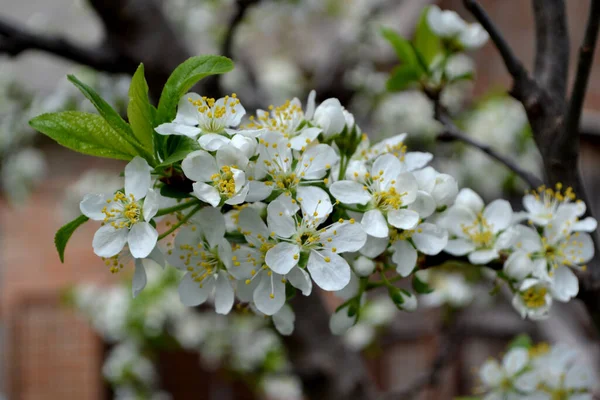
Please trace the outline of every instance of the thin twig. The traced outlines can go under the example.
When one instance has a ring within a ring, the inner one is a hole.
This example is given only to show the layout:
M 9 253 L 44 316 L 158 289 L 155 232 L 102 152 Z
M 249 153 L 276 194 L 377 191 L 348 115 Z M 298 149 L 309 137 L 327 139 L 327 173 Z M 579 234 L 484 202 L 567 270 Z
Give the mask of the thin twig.
M 592 66 L 597 39 L 600 26 L 600 0 L 592 0 L 584 39 L 580 48 L 577 71 L 569 104 L 565 126 L 566 132 L 573 134 L 578 134 L 579 122 L 581 115 L 587 87 Z
M 527 76 L 527 72 L 523 65 L 513 52 L 500 31 L 495 25 L 481 5 L 475 0 L 464 0 L 464 5 L 471 13 L 489 34 L 491 39 L 499 51 L 510 74 L 517 80 Z
M 437 139 L 441 141 L 460 141 L 482 151 L 511 170 L 533 189 L 538 187 L 542 184 L 542 180 L 528 171 L 523 169 L 516 163 L 504 155 L 499 153 L 488 145 L 477 141 L 463 133 L 454 123 L 442 105 L 434 97 L 435 107 L 435 115 L 437 120 L 442 123 L 445 129 L 442 133 L 438 135 Z

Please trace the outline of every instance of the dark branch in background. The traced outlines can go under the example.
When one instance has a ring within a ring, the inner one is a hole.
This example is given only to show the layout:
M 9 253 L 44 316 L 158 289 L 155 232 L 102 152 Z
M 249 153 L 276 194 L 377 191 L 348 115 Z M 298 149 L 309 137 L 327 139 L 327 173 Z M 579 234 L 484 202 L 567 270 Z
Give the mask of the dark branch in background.
M 58 56 L 90 67 L 95 69 L 112 73 L 123 73 L 128 72 L 135 68 L 130 59 L 121 57 L 120 55 L 106 48 L 89 49 L 78 45 L 65 38 L 56 36 L 45 36 L 28 31 L 18 26 L 7 21 L 0 20 L 0 52 L 12 56 L 17 56 L 28 50 L 38 50 L 54 54 Z
M 309 296 L 304 296 L 298 293 L 290 303 L 295 311 L 295 329 L 291 336 L 283 337 L 284 343 L 293 369 L 302 382 L 303 391 L 307 399 L 314 400 L 372 400 L 375 396 L 375 389 L 359 354 L 348 350 L 340 338 L 332 335 L 329 329 L 329 313 L 325 308 L 318 293 L 314 292 Z
M 233 44 L 235 36 L 239 27 L 250 8 L 260 2 L 260 0 L 236 0 L 235 5 L 235 10 L 228 24 L 224 39 L 221 48 L 220 55 L 222 55 L 233 59 Z M 224 93 L 222 86 L 222 75 L 216 75 L 206 78 L 204 88 L 210 93 L 217 93 L 221 94 Z
M 440 104 L 438 96 L 433 93 L 426 92 L 430 99 L 434 102 L 435 118 L 444 125 L 444 131 L 437 136 L 438 140 L 447 142 L 460 141 L 485 153 L 511 170 L 533 189 L 538 187 L 542 184 L 542 180 L 528 171 L 523 169 L 515 162 L 506 156 L 501 154 L 485 143 L 481 143 L 470 137 L 459 129 L 452 120 L 444 107 Z
M 398 399 L 407 400 L 411 400 L 418 397 L 422 391 L 438 386 L 440 382 L 442 373 L 451 360 L 464 336 L 461 331 L 460 327 L 455 321 L 444 325 L 441 330 L 439 341 L 437 354 L 429 370 L 421 377 L 412 382 L 408 387 L 398 390 L 392 390 L 381 396 L 379 400 L 394 400 Z
M 579 122 L 581 118 L 585 96 L 594 56 L 600 22 L 600 1 L 596 0 L 591 0 L 591 8 L 589 14 L 584 40 L 580 48 L 578 65 L 575 79 L 568 108 L 565 126 L 565 130 L 570 133 L 575 132 L 579 129 Z

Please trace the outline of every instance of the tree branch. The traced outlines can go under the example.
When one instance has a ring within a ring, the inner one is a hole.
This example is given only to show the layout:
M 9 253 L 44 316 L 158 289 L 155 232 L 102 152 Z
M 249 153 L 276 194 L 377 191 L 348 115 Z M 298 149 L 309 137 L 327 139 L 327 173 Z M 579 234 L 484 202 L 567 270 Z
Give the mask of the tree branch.
M 50 53 L 58 56 L 95 69 L 112 73 L 125 73 L 135 69 L 135 65 L 129 58 L 123 57 L 115 52 L 108 48 L 85 48 L 72 42 L 65 38 L 56 36 L 44 36 L 31 32 L 17 26 L 17 25 L 4 20 L 0 20 L 0 53 L 4 53 L 12 56 L 17 56 L 23 52 L 30 50 L 38 50 Z
M 436 119 L 443 124 L 445 131 L 438 135 L 437 139 L 441 141 L 460 141 L 482 151 L 511 170 L 532 188 L 537 188 L 542 184 L 542 180 L 528 171 L 522 168 L 512 160 L 496 151 L 488 145 L 477 141 L 464 133 L 455 125 L 445 109 L 440 103 L 436 96 L 430 94 L 429 98 L 434 101 Z
M 369 400 L 375 397 L 375 389 L 359 354 L 351 351 L 344 347 L 343 341 L 332 335 L 329 329 L 329 314 L 325 308 L 318 293 L 314 293 L 309 296 L 296 295 L 290 303 L 296 314 L 295 329 L 291 336 L 284 337 L 284 343 L 294 371 L 302 382 L 304 392 L 309 400 Z
M 581 116 L 584 101 L 595 50 L 600 24 L 600 0 L 591 0 L 589 15 L 584 39 L 579 52 L 579 58 L 576 76 L 571 95 L 568 108 L 565 126 L 565 130 L 572 135 L 579 133 L 579 123 Z

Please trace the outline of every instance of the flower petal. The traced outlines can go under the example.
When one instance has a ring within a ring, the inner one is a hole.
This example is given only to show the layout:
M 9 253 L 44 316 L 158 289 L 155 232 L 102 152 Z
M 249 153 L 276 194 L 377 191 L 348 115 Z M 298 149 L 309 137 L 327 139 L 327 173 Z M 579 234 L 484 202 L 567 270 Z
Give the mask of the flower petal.
M 218 207 L 221 201 L 221 196 L 217 189 L 203 182 L 195 182 L 192 186 L 194 195 L 199 199 L 209 204 L 214 207 Z
M 456 204 L 467 208 L 476 214 L 482 211 L 484 207 L 484 203 L 481 197 L 475 192 L 472 189 L 466 188 L 461 189 L 456 198 L 455 203 Z
M 368 234 L 374 237 L 383 238 L 387 238 L 389 233 L 388 223 L 383 215 L 380 210 L 374 209 L 366 212 L 363 216 L 361 221 L 362 229 Z
M 194 181 L 208 182 L 212 180 L 211 177 L 219 172 L 216 161 L 212 155 L 205 151 L 201 150 L 197 150 L 188 154 L 181 163 L 182 169 L 186 177 Z
M 224 146 L 230 143 L 230 139 L 222 135 L 211 133 L 207 133 L 199 136 L 198 142 L 201 148 L 208 151 L 216 151 L 220 149 Z
M 498 199 L 489 204 L 483 211 L 483 217 L 491 226 L 491 230 L 495 233 L 505 229 L 511 224 L 512 220 L 512 208 L 507 200 Z
M 526 252 L 520 251 L 516 251 L 509 256 L 505 262 L 503 268 L 506 275 L 512 278 L 516 279 L 520 281 L 533 272 L 533 264 Z
M 123 248 L 127 241 L 128 229 L 117 229 L 109 224 L 106 224 L 98 229 L 93 238 L 92 244 L 95 254 L 101 257 L 112 257 L 118 254 Z
M 291 285 L 300 290 L 304 296 L 310 295 L 312 291 L 312 282 L 308 273 L 304 269 L 297 267 L 290 270 L 286 277 L 289 281 Z
M 113 195 L 101 194 L 86 194 L 83 199 L 80 203 L 80 210 L 82 214 L 93 220 L 98 221 L 104 221 L 105 215 L 102 211 L 103 208 L 108 206 L 107 200 L 112 199 Z
M 155 128 L 156 132 L 161 135 L 175 135 L 186 136 L 192 138 L 194 138 L 201 133 L 201 129 L 196 127 L 174 122 L 170 123 L 164 123 Z
M 133 195 L 136 201 L 145 197 L 151 185 L 151 177 L 150 173 L 152 169 L 144 159 L 138 156 L 137 156 L 126 165 L 124 174 L 125 176 L 125 194 L 128 196 Z
M 247 207 L 240 211 L 238 219 L 238 224 L 241 230 L 244 235 L 250 235 L 254 237 L 258 237 L 269 238 L 270 233 L 265 223 L 256 209 Z
M 303 177 L 303 179 L 320 179 L 324 177 L 330 168 L 338 162 L 339 157 L 331 146 L 324 144 L 319 144 L 308 147 L 307 149 L 302 155 L 302 159 L 300 160 L 296 169 L 299 175 Z
M 393 226 L 397 228 L 404 229 L 411 229 L 415 227 L 418 223 L 420 218 L 418 213 L 414 211 L 406 209 L 401 209 L 397 210 L 393 210 L 388 212 L 388 222 Z
M 340 256 L 328 250 L 316 251 L 312 250 L 308 258 L 307 268 L 316 284 L 324 290 L 331 291 L 335 291 L 343 289 L 350 281 L 351 272 L 348 263 Z
M 216 313 L 221 314 L 228 314 L 233 306 L 234 300 L 234 292 L 232 287 L 228 276 L 224 271 L 220 271 L 216 280 L 215 291 L 215 309 Z
M 286 299 L 285 288 L 285 283 L 282 282 L 282 276 L 278 274 L 272 274 L 270 277 L 267 273 L 263 273 L 258 287 L 255 289 L 253 297 L 254 302 L 259 311 L 270 316 L 278 312 L 285 303 Z
M 213 280 L 209 278 L 207 279 L 201 284 L 197 282 L 192 278 L 191 273 L 187 273 L 181 281 L 178 288 L 180 300 L 184 305 L 191 307 L 199 305 L 206 301 L 210 292 L 214 285 Z
M 265 258 L 265 262 L 274 272 L 285 275 L 295 266 L 297 265 L 299 259 L 300 249 L 297 245 L 285 242 L 281 242 L 276 245 L 267 251 Z
M 297 190 L 297 198 L 300 204 L 303 214 L 303 218 L 307 218 L 316 222 L 316 225 L 318 225 L 327 218 L 333 209 L 329 196 L 323 189 L 313 186 L 300 186 Z
M 402 167 L 401 163 L 398 158 L 391 154 L 384 154 L 377 158 L 374 163 L 371 170 L 371 176 L 379 176 L 379 186 L 382 188 L 388 188 L 392 180 L 396 180 L 400 171 L 402 171 Z
M 417 258 L 417 252 L 413 246 L 407 241 L 403 240 L 396 240 L 390 247 L 395 250 L 392 256 L 392 260 L 397 267 L 396 270 L 402 277 L 406 277 L 413 271 L 416 264 Z
M 507 376 L 511 377 L 515 375 L 519 372 L 526 367 L 527 363 L 529 362 L 529 358 L 527 349 L 521 348 L 513 348 L 505 355 L 502 362 L 504 371 L 506 372 Z
M 132 282 L 132 294 L 134 298 L 145 288 L 147 281 L 146 272 L 141 259 L 135 259 L 135 270 Z
M 131 227 L 127 239 L 131 253 L 134 258 L 145 258 L 150 254 L 156 245 L 158 237 L 158 233 L 154 227 L 147 222 L 138 222 Z
M 405 172 L 398 175 L 390 182 L 395 188 L 398 193 L 402 193 L 402 205 L 408 205 L 414 202 L 417 196 L 418 188 L 418 184 L 413 174 L 409 172 Z
M 494 250 L 478 250 L 470 253 L 468 257 L 469 261 L 473 264 L 480 265 L 484 265 L 499 257 L 498 251 Z
M 365 205 L 370 201 L 372 196 L 368 191 L 364 189 L 364 185 L 360 183 L 348 180 L 333 182 L 329 189 L 331 194 L 339 201 L 346 204 L 358 204 Z
M 353 317 L 348 316 L 348 306 L 347 306 L 333 313 L 330 318 L 329 325 L 330 331 L 335 335 L 341 335 L 347 332 L 356 322 L 357 318 L 356 314 L 352 316 Z
M 444 248 L 444 251 L 452 255 L 457 256 L 462 256 L 467 254 L 475 250 L 475 245 L 471 241 L 461 238 L 453 239 L 449 240 Z
M 388 238 L 378 238 L 368 235 L 367 234 L 367 239 L 364 245 L 360 250 L 360 253 L 366 257 L 371 258 L 375 258 L 381 254 L 387 249 L 389 242 Z
M 480 378 L 483 383 L 488 387 L 494 387 L 498 386 L 501 382 L 503 378 L 503 374 L 502 369 L 499 363 L 495 360 L 487 360 L 482 366 L 479 373 Z
M 284 336 L 288 336 L 292 333 L 294 329 L 295 315 L 292 309 L 289 305 L 285 304 L 277 313 L 273 315 L 272 319 L 276 329 L 280 334 Z
M 160 202 L 160 196 L 158 192 L 152 189 L 149 189 L 144 200 L 143 207 L 143 214 L 144 220 L 149 222 L 156 214 L 159 208 Z
M 567 266 L 560 266 L 554 271 L 553 284 L 551 288 L 554 299 L 563 302 L 567 302 L 573 298 L 578 294 L 579 288 L 578 280 L 574 273 Z
M 331 249 L 335 248 L 335 252 L 340 253 L 357 251 L 360 250 L 367 240 L 367 236 L 361 225 L 361 224 L 347 220 L 341 223 L 337 222 L 333 224 L 324 232 L 320 236 L 321 240 L 326 248 Z
M 211 248 L 217 246 L 222 241 L 226 231 L 225 218 L 218 208 L 206 207 L 198 212 L 198 220 L 201 221 L 201 226 L 202 232 L 206 238 Z
M 269 229 L 281 237 L 287 238 L 293 235 L 296 231 L 296 224 L 293 217 L 297 212 L 299 208 L 298 205 L 292 202 L 291 196 L 284 194 L 282 194 L 267 206 L 267 221 Z
M 409 205 L 408 209 L 414 211 L 418 213 L 421 219 L 423 219 L 428 217 L 435 212 L 436 208 L 436 202 L 434 198 L 428 193 L 419 189 L 415 201 Z

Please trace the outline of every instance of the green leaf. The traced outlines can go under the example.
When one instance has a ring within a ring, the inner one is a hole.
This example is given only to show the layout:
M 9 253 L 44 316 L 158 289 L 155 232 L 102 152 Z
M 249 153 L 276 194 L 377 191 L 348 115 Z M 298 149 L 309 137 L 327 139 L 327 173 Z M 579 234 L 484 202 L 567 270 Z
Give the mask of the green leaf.
M 138 154 L 135 148 L 130 144 L 99 115 L 75 111 L 41 114 L 28 122 L 33 128 L 48 136 L 63 146 L 75 151 L 94 156 L 126 160 L 130 160 Z
M 441 40 L 431 30 L 427 22 L 427 14 L 429 10 L 429 7 L 425 7 L 422 12 L 416 29 L 414 41 L 415 47 L 417 51 L 423 59 L 428 67 L 429 67 L 436 56 L 442 53 L 443 49 Z
M 522 347 L 520 348 L 530 349 L 533 345 L 532 339 L 526 334 L 520 334 L 509 343 L 508 347 L 509 351 L 511 349 Z
M 397 33 L 391 29 L 387 28 L 382 28 L 381 32 L 383 36 L 393 47 L 399 59 L 404 63 L 408 65 L 412 65 L 418 68 L 420 66 L 417 59 L 417 56 L 410 42 L 402 37 Z
M 141 63 L 132 78 L 128 94 L 129 98 L 129 102 L 127 110 L 128 119 L 134 136 L 142 145 L 146 149 L 153 155 L 153 143 L 154 127 L 153 122 L 154 116 L 148 95 L 148 87 L 144 75 L 144 67 Z
M 98 112 L 114 130 L 124 136 L 133 137 L 133 133 L 131 128 L 115 110 L 103 99 L 100 96 L 94 89 L 80 81 L 73 75 L 68 75 L 68 80 L 72 82 L 90 101 L 94 106 Z
M 182 96 L 195 84 L 206 76 L 225 73 L 233 70 L 233 63 L 228 57 L 209 55 L 201 56 L 191 57 L 176 68 L 168 79 L 161 94 L 157 111 L 156 123 L 159 124 L 172 121 L 175 117 L 177 104 Z
M 406 89 L 418 82 L 422 75 L 417 66 L 411 65 L 401 65 L 394 68 L 391 73 L 390 77 L 387 82 L 386 86 L 388 91 L 401 91 Z
M 64 264 L 64 252 L 67 244 L 70 238 L 76 229 L 90 219 L 84 215 L 80 215 L 80 216 L 63 226 L 56 232 L 54 240 L 55 244 L 60 259 Z
M 424 282 L 418 278 L 416 274 L 413 274 L 412 286 L 415 291 L 416 292 L 420 294 L 427 294 L 433 292 L 433 291 L 426 282 Z
M 179 141 L 177 146 L 173 152 L 161 163 L 156 168 L 165 167 L 182 160 L 192 151 L 200 150 L 201 148 L 197 141 L 188 137 L 182 136 Z

